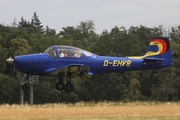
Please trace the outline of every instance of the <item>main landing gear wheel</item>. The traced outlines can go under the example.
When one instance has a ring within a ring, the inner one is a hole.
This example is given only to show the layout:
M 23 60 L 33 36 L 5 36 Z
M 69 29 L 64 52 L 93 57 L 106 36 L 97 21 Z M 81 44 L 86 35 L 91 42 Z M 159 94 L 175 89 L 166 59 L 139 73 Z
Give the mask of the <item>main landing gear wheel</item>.
M 70 73 L 67 77 L 67 82 L 64 86 L 63 80 L 63 76 L 59 76 L 59 83 L 58 81 L 55 85 L 56 89 L 60 91 L 64 89 L 65 91 L 69 93 L 70 92 L 73 90 L 73 85 L 71 83 L 71 78 Z
M 23 84 L 21 88 L 22 88 L 23 91 L 27 91 L 29 87 L 28 86 L 27 84 Z
M 66 84 L 64 90 L 65 88 L 65 91 L 69 93 L 70 92 L 73 90 L 73 86 L 70 82 L 69 84 Z
M 62 82 L 57 82 L 55 85 L 56 89 L 60 91 L 64 89 L 64 83 Z
M 60 91 L 64 89 L 63 76 L 59 76 L 59 83 L 58 81 L 55 85 L 55 88 Z

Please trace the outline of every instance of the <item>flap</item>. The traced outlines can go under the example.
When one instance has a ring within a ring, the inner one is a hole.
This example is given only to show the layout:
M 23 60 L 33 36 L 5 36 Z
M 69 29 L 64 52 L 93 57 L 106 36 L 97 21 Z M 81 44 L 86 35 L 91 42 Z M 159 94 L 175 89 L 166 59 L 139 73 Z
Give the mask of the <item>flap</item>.
M 67 73 L 71 73 L 71 76 L 78 76 L 83 77 L 84 75 L 87 79 L 88 78 L 92 75 L 88 73 L 89 66 L 85 66 L 77 64 L 75 65 L 70 65 L 59 68 L 55 68 L 45 69 L 47 70 L 43 71 L 49 75 L 55 75 L 62 74 L 63 76 L 67 76 Z

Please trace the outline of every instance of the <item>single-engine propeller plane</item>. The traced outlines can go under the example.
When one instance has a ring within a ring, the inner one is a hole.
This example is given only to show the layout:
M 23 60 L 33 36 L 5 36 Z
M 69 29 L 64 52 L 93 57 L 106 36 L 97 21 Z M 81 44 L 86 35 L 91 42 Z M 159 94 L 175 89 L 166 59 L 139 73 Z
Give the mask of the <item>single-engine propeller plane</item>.
M 151 41 L 146 52 L 143 56 L 120 57 L 104 56 L 100 56 L 79 48 L 73 47 L 72 46 L 58 45 L 52 46 L 46 49 L 44 53 L 36 54 L 31 54 L 19 56 L 12 58 L 7 59 L 7 63 L 14 64 L 17 69 L 28 76 L 23 79 L 27 79 L 29 75 L 52 75 L 59 76 L 59 80 L 55 85 L 57 90 L 63 90 L 63 88 L 66 92 L 70 92 L 74 89 L 70 79 L 76 76 L 84 77 L 88 77 L 94 74 L 98 74 L 112 72 L 130 71 L 134 70 L 153 69 L 168 67 L 172 65 L 172 58 L 170 49 L 169 38 L 167 37 L 154 37 Z M 22 90 L 27 90 L 28 83 L 22 85 Z M 67 82 L 64 85 L 63 77 L 67 78 Z

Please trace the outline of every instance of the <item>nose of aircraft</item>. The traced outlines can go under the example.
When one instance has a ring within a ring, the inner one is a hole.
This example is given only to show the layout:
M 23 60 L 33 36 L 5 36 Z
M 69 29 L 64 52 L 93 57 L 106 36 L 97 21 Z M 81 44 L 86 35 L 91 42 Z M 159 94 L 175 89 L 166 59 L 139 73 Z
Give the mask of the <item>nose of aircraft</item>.
M 14 63 L 14 59 L 13 58 L 9 58 L 6 60 L 9 64 L 13 64 Z

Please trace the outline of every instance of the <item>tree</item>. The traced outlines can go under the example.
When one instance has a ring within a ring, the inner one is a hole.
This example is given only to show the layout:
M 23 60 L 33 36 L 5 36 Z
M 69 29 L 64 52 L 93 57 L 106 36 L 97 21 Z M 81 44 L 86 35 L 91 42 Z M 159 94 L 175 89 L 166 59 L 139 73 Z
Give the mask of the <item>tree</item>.
M 43 26 L 41 24 L 40 19 L 39 21 L 37 14 L 36 16 L 36 12 L 34 12 L 34 16 L 32 16 L 31 22 L 31 26 L 37 30 L 43 31 Z
M 91 20 L 87 21 L 80 22 L 80 25 L 77 26 L 77 28 L 80 32 L 81 34 L 82 39 L 83 38 L 87 37 L 85 38 L 89 37 L 90 32 L 95 30 L 95 26 L 93 21 Z
M 16 103 L 17 104 L 19 100 L 19 94 L 18 89 L 19 91 L 18 82 L 19 81 L 17 81 L 11 77 L 8 77 L 10 76 L 0 74 L 0 90 L 1 88 L 0 93 L 0 104 L 6 104 L 4 103 L 14 104 Z
M 23 17 L 21 17 L 21 23 L 20 21 L 18 26 L 20 27 L 33 28 L 34 30 L 34 31 L 38 32 L 36 31 L 43 32 L 43 30 L 44 30 L 42 25 L 41 24 L 40 20 L 39 20 L 37 15 L 35 11 L 34 14 L 34 16 L 32 16 L 31 22 L 26 20 L 25 21 Z
M 46 25 L 45 34 L 47 35 L 56 36 L 56 30 L 55 29 L 51 29 L 47 26 Z
M 2 35 L 1 37 L 0 35 L 0 41 L 2 45 L 1 44 L 0 47 L 0 56 L 1 54 L 0 61 L 0 67 L 1 65 L 0 69 L 0 73 L 3 73 L 5 71 L 6 67 L 6 62 L 2 62 L 5 61 L 7 61 L 5 60 L 9 57 L 7 57 L 8 53 L 7 49 L 4 47 L 3 46 L 2 42 L 3 43 Z
M 28 53 L 28 47 L 29 49 L 28 41 L 25 39 L 20 38 L 16 38 L 14 39 L 10 39 L 12 40 L 8 43 L 10 44 L 9 49 L 10 53 L 14 56 L 26 54 Z

